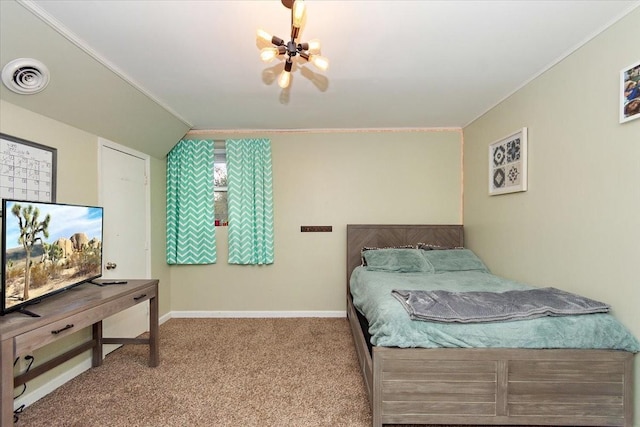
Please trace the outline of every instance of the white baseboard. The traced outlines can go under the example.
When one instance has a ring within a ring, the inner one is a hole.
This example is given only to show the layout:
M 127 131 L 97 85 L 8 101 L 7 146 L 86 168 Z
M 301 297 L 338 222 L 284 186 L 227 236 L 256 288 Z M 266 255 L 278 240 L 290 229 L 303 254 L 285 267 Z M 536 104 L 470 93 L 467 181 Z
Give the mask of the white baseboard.
M 328 318 L 337 318 L 346 317 L 346 311 L 337 311 L 173 311 L 168 314 L 171 318 L 307 318 L 311 317 Z

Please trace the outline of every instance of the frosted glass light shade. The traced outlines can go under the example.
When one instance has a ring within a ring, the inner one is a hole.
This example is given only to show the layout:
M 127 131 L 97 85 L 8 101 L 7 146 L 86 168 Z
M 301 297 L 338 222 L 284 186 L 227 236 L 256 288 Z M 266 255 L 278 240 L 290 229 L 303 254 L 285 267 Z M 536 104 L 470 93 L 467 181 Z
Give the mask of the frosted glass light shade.
M 313 54 L 315 53 L 319 53 L 321 49 L 321 44 L 319 39 L 313 39 L 308 42 L 308 51 Z
M 288 87 L 290 83 L 291 79 L 291 74 L 289 71 L 283 70 L 278 79 L 278 84 L 280 87 L 284 89 Z
M 329 64 L 329 60 L 325 57 L 317 55 L 311 55 L 309 59 L 310 62 L 319 69 L 323 71 L 327 71 Z
M 257 37 L 269 43 L 273 42 L 272 41 L 272 35 L 266 32 L 265 30 L 261 29 L 257 29 L 256 36 L 257 34 Z
M 304 17 L 305 11 L 305 5 L 303 0 L 295 0 L 292 7 L 292 23 L 295 28 L 300 28 Z
M 277 56 L 279 52 L 277 48 L 273 47 L 267 47 L 260 50 L 260 57 L 262 61 L 267 62 L 271 62 Z

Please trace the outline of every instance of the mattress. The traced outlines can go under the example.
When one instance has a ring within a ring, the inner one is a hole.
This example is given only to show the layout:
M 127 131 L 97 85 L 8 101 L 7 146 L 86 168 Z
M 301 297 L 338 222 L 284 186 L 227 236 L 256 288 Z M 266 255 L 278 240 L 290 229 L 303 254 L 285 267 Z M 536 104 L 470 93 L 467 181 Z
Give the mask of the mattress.
M 391 295 L 394 289 L 435 290 L 446 290 L 454 292 L 477 291 L 503 292 L 511 290 L 526 290 L 534 287 L 494 275 L 484 269 L 456 271 L 402 271 L 376 270 L 371 267 L 360 266 L 354 270 L 350 279 L 350 290 L 355 308 L 367 319 L 371 344 L 376 346 L 410 348 L 514 348 L 545 349 L 554 348 L 626 350 L 635 353 L 640 352 L 640 342 L 616 319 L 608 313 L 572 315 L 499 322 L 457 324 L 415 320 L 411 320 L 403 305 Z

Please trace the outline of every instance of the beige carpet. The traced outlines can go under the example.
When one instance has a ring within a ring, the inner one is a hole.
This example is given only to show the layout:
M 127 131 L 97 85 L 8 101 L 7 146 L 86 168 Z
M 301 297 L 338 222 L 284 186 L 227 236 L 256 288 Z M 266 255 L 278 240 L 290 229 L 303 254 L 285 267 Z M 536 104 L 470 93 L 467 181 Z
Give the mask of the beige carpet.
M 127 426 L 163 427 L 208 426 L 347 426 L 371 426 L 371 415 L 350 332 L 346 319 L 299 318 L 295 319 L 173 319 L 160 326 L 161 363 L 159 367 L 148 368 L 148 347 L 132 345 L 122 347 L 106 357 L 103 366 L 87 371 L 29 407 L 20 416 L 16 426 L 114 427 Z
M 368 426 L 371 422 L 368 404 L 346 319 L 172 319 L 160 326 L 160 367 L 150 369 L 147 364 L 148 346 L 123 346 L 106 357 L 103 366 L 89 370 L 27 408 L 19 417 L 18 426 L 181 426 Z

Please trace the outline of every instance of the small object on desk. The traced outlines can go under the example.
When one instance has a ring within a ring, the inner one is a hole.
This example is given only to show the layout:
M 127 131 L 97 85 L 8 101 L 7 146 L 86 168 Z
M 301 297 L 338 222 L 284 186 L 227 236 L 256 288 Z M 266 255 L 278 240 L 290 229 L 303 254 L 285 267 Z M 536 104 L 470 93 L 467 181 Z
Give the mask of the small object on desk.
M 126 284 L 129 282 L 122 280 L 115 280 L 111 281 L 97 282 L 92 282 L 99 286 L 111 285 Z

